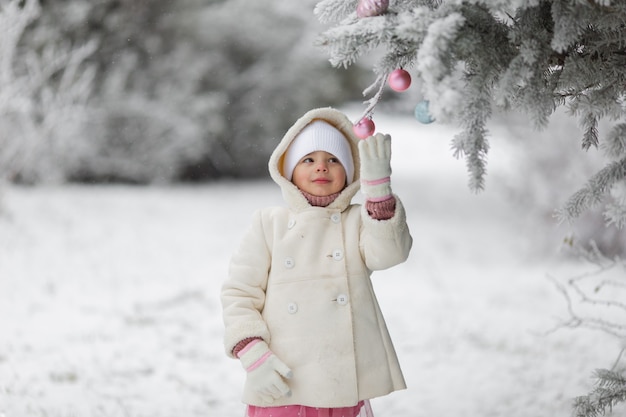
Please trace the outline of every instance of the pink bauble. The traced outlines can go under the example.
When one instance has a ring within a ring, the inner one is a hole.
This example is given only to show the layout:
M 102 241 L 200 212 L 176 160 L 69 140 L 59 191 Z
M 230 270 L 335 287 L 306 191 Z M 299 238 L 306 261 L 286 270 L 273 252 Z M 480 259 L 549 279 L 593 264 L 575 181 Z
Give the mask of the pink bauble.
M 404 91 L 408 89 L 411 83 L 411 78 L 410 74 L 406 71 L 402 69 L 396 69 L 389 75 L 388 79 L 388 83 L 391 88 L 396 91 L 400 92 Z
M 361 18 L 367 17 L 378 16 L 383 14 L 387 11 L 389 4 L 389 0 L 359 0 L 356 11 L 358 17 Z
M 353 130 L 357 137 L 361 139 L 365 139 L 374 134 L 375 130 L 375 125 L 371 118 L 365 117 L 355 124 L 353 126 Z

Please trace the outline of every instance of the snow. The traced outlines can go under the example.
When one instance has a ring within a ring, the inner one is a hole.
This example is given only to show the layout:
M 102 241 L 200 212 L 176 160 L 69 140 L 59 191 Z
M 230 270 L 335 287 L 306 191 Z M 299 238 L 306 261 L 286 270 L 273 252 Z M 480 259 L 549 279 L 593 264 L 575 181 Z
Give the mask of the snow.
M 111 186 L 7 187 L 1 196 L 0 233 L 0 417 L 60 416 L 189 416 L 242 417 L 244 408 L 239 399 L 244 375 L 239 363 L 224 356 L 219 291 L 231 255 L 256 207 L 283 203 L 278 187 L 266 180 L 243 182 L 226 181 L 197 186 L 153 187 Z M 562 230 L 540 223 L 520 212 L 498 185 L 498 176 L 507 175 L 506 143 L 492 145 L 486 191 L 476 195 L 468 190 L 464 163 L 450 156 L 449 144 L 455 130 L 436 124 L 422 125 L 411 119 L 377 115 L 378 129 L 393 135 L 393 188 L 403 198 L 415 242 L 407 263 L 374 275 L 376 290 L 400 359 L 409 389 L 372 401 L 376 417 L 416 416 L 549 417 L 570 415 L 571 399 L 591 390 L 593 369 L 610 367 L 621 349 L 615 339 L 601 332 L 554 328 L 567 315 L 566 303 L 547 276 L 567 277 L 585 266 L 557 253 Z M 506 134 L 507 126 L 495 126 L 493 136 Z

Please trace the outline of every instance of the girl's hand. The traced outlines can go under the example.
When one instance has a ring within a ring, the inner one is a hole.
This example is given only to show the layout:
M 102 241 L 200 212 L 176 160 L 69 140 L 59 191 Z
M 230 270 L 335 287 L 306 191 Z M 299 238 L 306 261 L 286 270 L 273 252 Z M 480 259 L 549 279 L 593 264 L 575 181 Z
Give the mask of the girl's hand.
M 255 339 L 247 345 L 237 354 L 244 368 L 248 373 L 248 382 L 252 388 L 257 392 L 264 402 L 268 403 L 272 403 L 283 396 L 289 397 L 291 394 L 290 388 L 284 380 L 292 377 L 292 371 L 281 361 L 277 358 L 269 348 L 266 342 L 260 339 Z
M 358 146 L 361 163 L 360 175 L 361 185 L 361 190 L 365 196 L 367 201 L 374 202 L 379 202 L 388 200 L 392 198 L 390 183 L 391 168 L 390 164 L 391 156 L 391 136 L 378 133 L 377 134 L 359 142 Z

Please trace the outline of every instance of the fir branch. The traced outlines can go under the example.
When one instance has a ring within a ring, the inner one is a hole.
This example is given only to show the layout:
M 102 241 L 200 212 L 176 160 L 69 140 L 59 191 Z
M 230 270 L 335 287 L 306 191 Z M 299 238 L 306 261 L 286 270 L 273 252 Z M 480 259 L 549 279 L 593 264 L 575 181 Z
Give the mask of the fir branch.
M 316 4 L 314 11 L 314 16 L 315 14 L 321 23 L 333 23 L 338 22 L 346 18 L 355 12 L 358 2 L 357 0 L 323 0 Z
M 607 226 L 613 226 L 620 230 L 626 226 L 626 205 L 621 204 L 609 203 L 606 207 L 603 213 L 604 218 Z
M 428 30 L 417 53 L 417 69 L 423 81 L 424 96 L 430 100 L 434 116 L 441 121 L 452 119 L 459 113 L 459 109 L 467 104 L 461 100 L 465 81 L 458 65 L 458 61 L 451 51 L 451 46 L 458 37 L 460 28 L 466 22 L 461 13 L 457 12 L 450 12 L 447 16 L 437 18 L 429 25 Z
M 485 185 L 486 167 L 486 156 L 489 148 L 485 133 L 485 129 L 482 127 L 471 133 L 468 138 L 472 143 L 471 149 L 466 158 L 466 164 L 470 174 L 469 183 L 469 188 L 476 192 L 484 190 Z
M 552 1 L 552 16 L 554 23 L 554 31 L 551 45 L 554 50 L 558 52 L 563 52 L 576 42 L 588 25 L 590 19 L 591 7 L 579 3 L 575 4 L 571 2 L 563 0 Z
M 372 91 L 377 88 L 377 91 L 374 96 L 370 99 L 363 102 L 368 105 L 359 120 L 367 117 L 371 117 L 374 108 L 379 101 L 382 96 L 384 88 L 386 84 L 386 80 L 388 76 L 388 73 L 383 73 L 377 77 L 376 81 L 363 91 L 363 95 L 366 96 Z
M 497 91 L 496 96 L 499 102 L 505 104 L 511 101 L 516 101 L 520 96 L 524 88 L 531 88 L 535 76 L 540 67 L 536 64 L 540 60 L 541 52 L 540 44 L 535 40 L 524 40 L 519 47 L 517 56 L 513 57 L 499 79 L 497 85 Z
M 615 389 L 626 388 L 626 376 L 615 371 L 608 370 L 604 369 L 597 369 L 595 375 L 598 380 L 598 386 L 601 388 L 611 389 Z
M 596 380 L 596 387 L 588 395 L 575 398 L 573 407 L 574 413 L 577 417 L 596 417 L 612 411 L 614 406 L 622 402 L 626 402 L 626 381 L 625 372 L 622 368 L 621 372 L 603 369 L 597 369 L 594 374 Z
M 607 157 L 612 158 L 618 158 L 623 157 L 626 153 L 626 123 L 619 123 L 613 127 L 607 135 L 606 140 L 602 145 L 602 149 Z
M 568 105 L 568 110 L 570 114 L 579 118 L 579 122 L 585 131 L 583 137 L 582 148 L 587 151 L 591 145 L 598 146 L 598 139 L 597 128 L 598 120 L 606 117 L 617 118 L 621 117 L 623 113 L 622 107 L 618 99 L 612 86 L 608 86 L 603 88 L 590 88 L 586 91 L 574 94 L 569 98 Z M 623 155 L 616 155 L 617 159 Z M 612 134 L 620 133 L 618 130 Z M 612 142 L 610 136 L 608 141 Z
M 593 113 L 588 113 L 582 118 L 582 122 L 584 129 L 582 144 L 582 149 L 586 151 L 592 146 L 596 148 L 598 147 L 599 140 L 598 139 L 598 120 Z
M 416 58 L 417 50 L 405 48 L 401 50 L 394 50 L 382 57 L 374 67 L 374 72 L 379 75 L 385 73 L 389 73 L 398 68 L 402 68 L 407 69 L 411 67 Z
M 463 120 L 470 120 L 462 131 L 454 137 L 452 145 L 455 157 L 465 157 L 467 169 L 469 174 L 469 188 L 475 192 L 483 190 L 485 185 L 486 163 L 489 146 L 488 140 L 486 139 L 487 133 L 485 126 L 485 115 L 491 112 L 488 109 L 489 104 L 483 100 L 477 95 L 463 110 L 472 114 L 465 116 Z
M 394 0 L 392 6 L 395 11 L 400 12 L 410 10 L 415 8 L 424 6 L 430 9 L 435 9 L 440 6 L 441 0 Z
M 545 127 L 556 107 L 556 100 L 552 93 L 553 90 L 548 86 L 542 73 L 535 73 L 530 79 L 529 87 L 522 88 L 519 94 L 522 108 L 530 117 L 537 129 Z
M 434 13 L 429 7 L 418 6 L 397 14 L 397 20 L 394 29 L 394 39 L 402 43 L 411 45 L 417 50 L 422 43 L 428 31 L 430 24 L 437 18 L 438 14 Z
M 355 17 L 350 17 L 342 21 L 341 25 L 330 29 L 322 33 L 315 42 L 317 46 L 320 46 L 328 49 L 330 53 L 330 61 L 333 66 L 346 68 L 358 60 L 360 56 L 374 49 L 380 45 L 389 42 L 393 34 L 390 28 L 394 23 L 394 17 L 385 15 L 364 19 L 358 19 Z
M 600 202 L 611 187 L 617 182 L 626 178 L 626 157 L 621 160 L 611 163 L 590 178 L 585 187 L 575 193 L 566 203 L 564 207 L 557 211 L 557 216 L 561 221 L 566 220 L 571 220 L 577 217 L 584 211 L 594 206 Z

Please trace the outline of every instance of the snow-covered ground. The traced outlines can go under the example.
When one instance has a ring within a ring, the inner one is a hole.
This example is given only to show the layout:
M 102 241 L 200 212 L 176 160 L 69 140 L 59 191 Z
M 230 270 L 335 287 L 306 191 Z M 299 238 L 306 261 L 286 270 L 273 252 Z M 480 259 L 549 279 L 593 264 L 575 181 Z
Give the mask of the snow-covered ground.
M 82 186 L 7 188 L 2 195 L 0 222 L 0 417 L 53 416 L 242 417 L 244 408 L 239 399 L 244 375 L 238 362 L 226 358 L 222 350 L 222 326 L 218 291 L 227 271 L 228 261 L 256 207 L 283 203 L 274 183 L 262 182 L 228 182 L 182 187 Z M 566 277 L 584 266 L 557 253 L 562 230 L 539 223 L 521 214 L 497 185 L 497 178 L 506 172 L 508 154 L 493 141 L 486 191 L 477 195 L 468 190 L 464 162 L 452 159 L 448 146 L 454 130 L 434 124 L 422 125 L 413 120 L 377 116 L 378 130 L 393 134 L 393 186 L 406 205 L 414 242 L 413 254 L 404 265 L 374 275 L 376 290 L 410 388 L 372 402 L 376 417 L 422 416 L 539 417 L 569 416 L 572 398 L 590 391 L 594 368 L 611 366 L 621 347 L 605 333 L 582 330 L 551 329 L 567 314 L 565 302 L 547 276 Z

